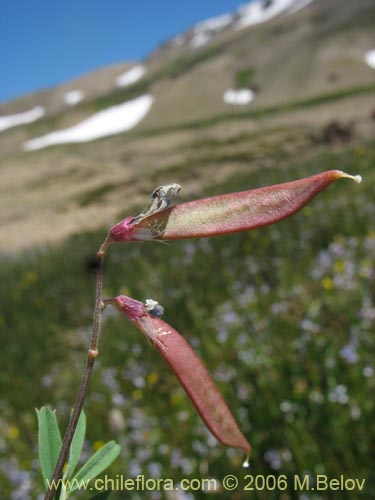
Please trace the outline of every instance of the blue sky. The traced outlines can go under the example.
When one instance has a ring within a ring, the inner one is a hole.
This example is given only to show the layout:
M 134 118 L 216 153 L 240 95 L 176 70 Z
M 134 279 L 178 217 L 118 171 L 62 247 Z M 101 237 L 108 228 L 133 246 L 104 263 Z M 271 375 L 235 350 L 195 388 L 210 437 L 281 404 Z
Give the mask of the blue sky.
M 27 93 L 45 88 L 74 78 L 84 73 L 116 62 L 141 60 L 163 41 L 183 31 L 192 25 L 207 18 L 236 10 L 239 5 L 247 2 L 235 0 L 191 0 L 184 2 L 176 0 L 138 0 L 134 2 L 127 0 L 0 0 L 0 101 L 6 101 Z

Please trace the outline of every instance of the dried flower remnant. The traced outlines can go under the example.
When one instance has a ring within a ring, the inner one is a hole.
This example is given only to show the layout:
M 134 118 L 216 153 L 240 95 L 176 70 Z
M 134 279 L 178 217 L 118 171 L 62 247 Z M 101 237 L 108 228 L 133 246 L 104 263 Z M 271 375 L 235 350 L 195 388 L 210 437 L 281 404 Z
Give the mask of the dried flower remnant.
M 138 223 L 145 218 L 153 214 L 167 209 L 170 205 L 172 201 L 179 193 L 181 189 L 181 186 L 175 183 L 171 183 L 166 185 L 160 186 L 153 191 L 151 195 L 152 203 L 150 207 L 145 214 L 140 214 L 134 219 L 134 223 Z
M 128 319 L 134 323 L 151 342 L 170 366 L 187 393 L 207 427 L 220 442 L 227 446 L 238 447 L 249 453 L 250 445 L 241 432 L 238 426 L 209 373 L 193 350 L 183 337 L 173 328 L 153 313 L 155 306 L 148 312 L 151 300 L 145 304 L 125 296 L 119 296 L 111 299 L 105 299 L 103 303 L 115 305 Z M 247 459 L 243 466 L 248 466 Z
M 111 228 L 99 252 L 102 256 L 110 244 L 114 242 L 158 240 L 169 240 L 195 238 L 219 235 L 245 231 L 273 224 L 294 214 L 302 208 L 321 191 L 335 181 L 341 178 L 349 178 L 358 183 L 362 181 L 359 175 L 353 176 L 338 170 L 331 170 L 316 175 L 294 181 L 246 191 L 215 196 L 180 204 L 172 207 L 164 208 L 179 191 L 173 190 L 173 196 L 168 196 L 168 190 L 163 186 L 154 191 L 155 198 L 148 212 L 135 217 L 131 215 Z
M 103 256 L 108 246 L 113 242 L 130 241 L 134 241 L 134 237 L 132 235 L 134 227 L 148 217 L 156 213 L 166 210 L 170 205 L 173 199 L 177 196 L 181 189 L 181 186 L 175 183 L 171 183 L 166 185 L 160 186 L 153 191 L 151 195 L 152 202 L 151 205 L 147 211 L 136 216 L 129 216 L 111 228 L 104 242 L 98 252 L 98 256 Z
M 157 301 L 150 299 L 146 299 L 145 303 L 146 311 L 150 314 L 154 316 L 161 317 L 164 313 L 164 308 Z

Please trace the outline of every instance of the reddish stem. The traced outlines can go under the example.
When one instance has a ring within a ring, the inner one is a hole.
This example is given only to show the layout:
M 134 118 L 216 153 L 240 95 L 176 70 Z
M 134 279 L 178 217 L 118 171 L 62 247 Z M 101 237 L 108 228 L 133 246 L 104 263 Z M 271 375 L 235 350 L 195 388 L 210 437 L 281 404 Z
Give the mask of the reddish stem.
M 44 500 L 51 500 L 54 498 L 59 481 L 62 478 L 64 466 L 68 458 L 70 447 L 85 400 L 91 375 L 95 361 L 98 355 L 98 346 L 101 330 L 101 319 L 103 307 L 102 297 L 103 279 L 103 272 L 104 256 L 98 252 L 98 264 L 96 278 L 96 299 L 94 312 L 92 333 L 86 365 L 74 405 L 69 423 L 63 440 L 62 445 L 55 468 L 54 472 L 50 481 L 50 485 L 45 494 Z

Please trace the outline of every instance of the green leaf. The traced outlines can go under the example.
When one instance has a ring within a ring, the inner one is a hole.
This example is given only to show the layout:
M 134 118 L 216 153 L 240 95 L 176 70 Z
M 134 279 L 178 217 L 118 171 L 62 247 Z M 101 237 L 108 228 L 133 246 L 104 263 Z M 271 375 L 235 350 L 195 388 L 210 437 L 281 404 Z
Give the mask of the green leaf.
M 39 458 L 44 482 L 46 487 L 48 486 L 47 480 L 50 480 L 53 474 L 61 447 L 62 444 L 61 437 L 56 418 L 56 412 L 47 407 L 42 407 L 40 410 L 36 409 L 38 421 L 38 426 Z
M 69 479 L 72 475 L 77 464 L 80 456 L 84 440 L 86 429 L 86 417 L 84 412 L 82 409 L 74 434 L 69 453 L 69 459 L 67 468 L 64 475 L 64 479 Z
M 112 492 L 112 490 L 106 490 L 108 491 L 101 492 L 96 494 L 88 500 L 107 500 Z
M 98 475 L 108 467 L 116 459 L 120 452 L 121 447 L 114 441 L 110 441 L 98 450 L 82 467 L 71 481 L 72 485 L 68 492 L 74 491 L 82 481 L 89 481 Z

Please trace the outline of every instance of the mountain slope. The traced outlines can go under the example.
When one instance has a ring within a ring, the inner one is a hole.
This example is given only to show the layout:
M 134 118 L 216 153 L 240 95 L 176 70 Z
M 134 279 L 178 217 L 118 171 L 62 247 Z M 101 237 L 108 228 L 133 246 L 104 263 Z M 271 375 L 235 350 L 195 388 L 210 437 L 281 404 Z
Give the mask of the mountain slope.
M 121 212 L 132 209 L 130 202 L 141 207 L 152 188 L 162 182 L 183 180 L 185 196 L 194 196 L 205 186 L 251 167 L 254 162 L 264 161 L 276 151 L 292 150 L 301 153 L 311 146 L 311 137 L 331 120 L 352 121 L 356 137 L 367 137 L 370 132 L 370 100 L 373 90 L 374 72 L 365 62 L 365 55 L 372 47 L 372 30 L 373 12 L 371 0 L 348 2 L 344 0 L 316 0 L 309 2 L 288 2 L 288 9 L 262 23 L 239 28 L 241 12 L 220 20 L 202 23 L 156 50 L 143 64 L 145 71 L 135 82 L 119 88 L 115 80 L 133 67 L 126 64 L 90 75 L 74 82 L 3 105 L 1 114 L 17 113 L 38 106 L 45 107 L 45 116 L 32 123 L 8 129 L 0 133 L 1 211 L 0 220 L 3 234 L 2 249 L 9 250 L 47 241 L 55 241 L 75 232 L 110 224 Z M 81 144 L 68 144 L 26 153 L 21 149 L 24 142 L 76 125 L 102 111 L 147 94 L 153 97 L 153 103 L 148 112 L 135 128 L 123 134 Z M 224 94 L 231 89 L 234 94 L 240 89 L 251 91 L 254 98 L 242 106 L 224 103 Z M 64 103 L 62 97 L 74 90 L 84 90 L 84 98 L 75 104 Z M 200 34 L 200 44 L 191 42 Z

